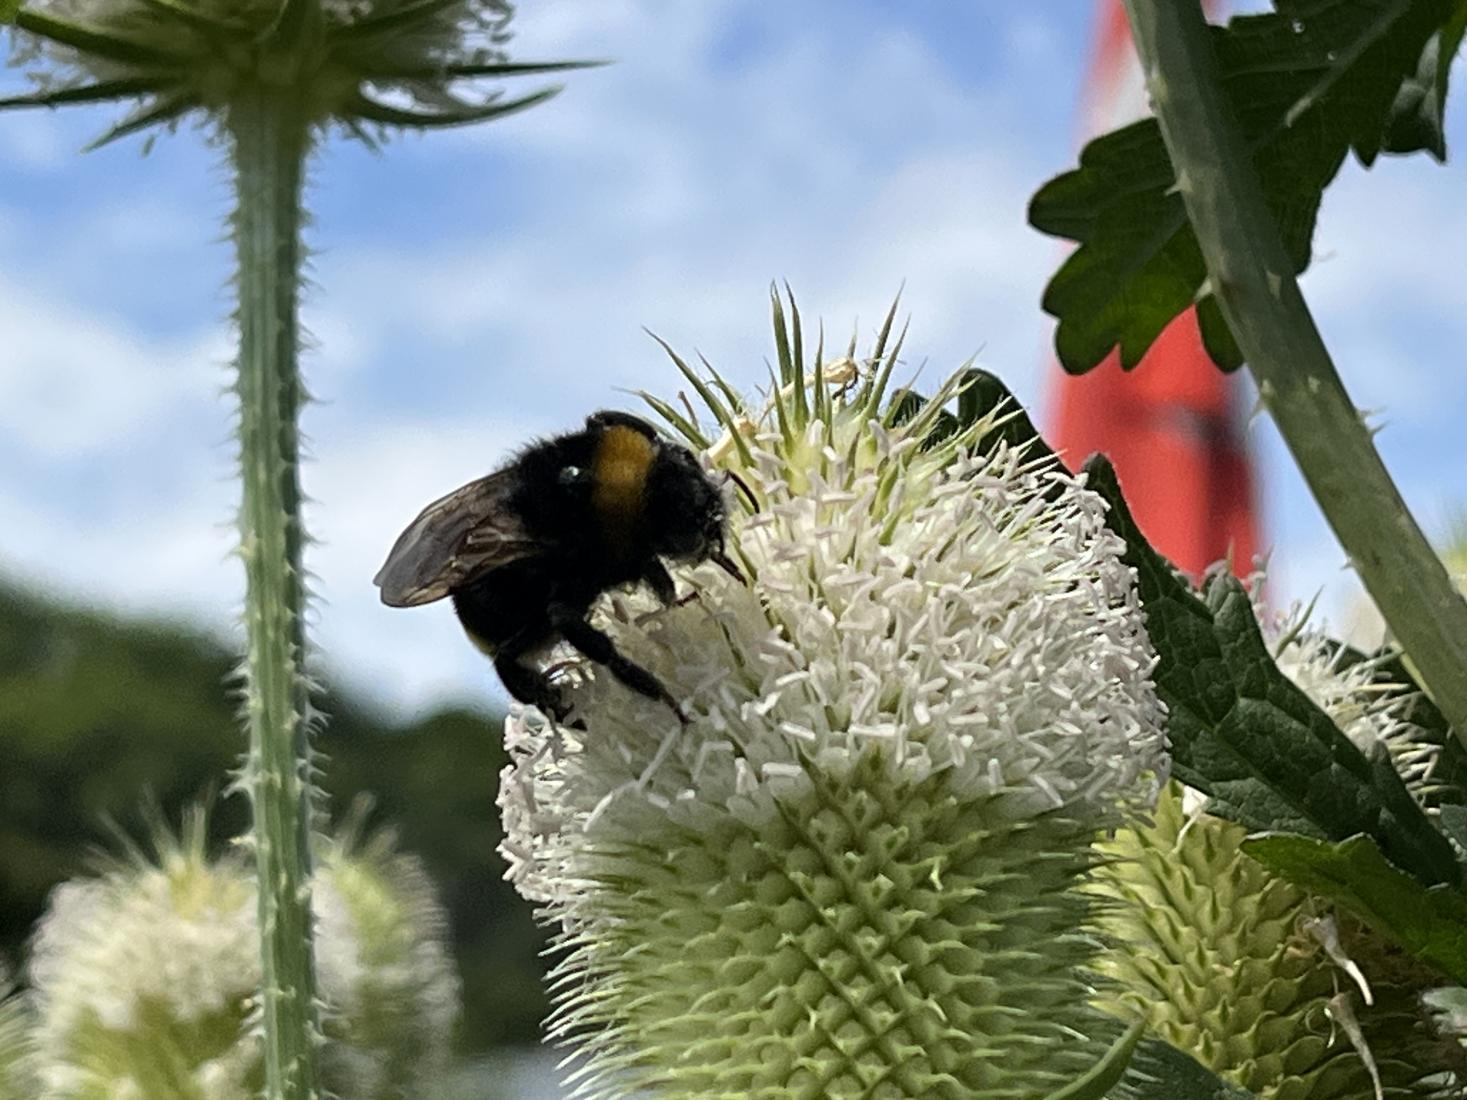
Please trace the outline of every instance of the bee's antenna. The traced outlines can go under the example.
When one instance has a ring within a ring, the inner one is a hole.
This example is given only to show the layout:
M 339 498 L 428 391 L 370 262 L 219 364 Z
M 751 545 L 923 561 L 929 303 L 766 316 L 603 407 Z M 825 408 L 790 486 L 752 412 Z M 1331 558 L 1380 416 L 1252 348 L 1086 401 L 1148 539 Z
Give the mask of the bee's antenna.
M 732 470 L 723 470 L 725 478 L 735 483 L 748 501 L 750 509 L 756 513 L 759 509 L 759 501 L 745 480 Z

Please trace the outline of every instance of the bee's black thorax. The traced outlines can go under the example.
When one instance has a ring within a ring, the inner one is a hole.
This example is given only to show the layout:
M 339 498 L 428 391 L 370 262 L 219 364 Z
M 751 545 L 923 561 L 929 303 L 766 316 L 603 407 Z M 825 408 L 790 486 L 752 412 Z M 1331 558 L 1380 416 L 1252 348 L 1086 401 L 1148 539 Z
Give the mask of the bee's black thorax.
M 508 645 L 537 644 L 557 635 L 548 609 L 584 614 L 603 591 L 636 581 L 652 552 L 644 536 L 646 487 L 657 455 L 657 444 L 629 428 L 613 426 L 600 430 L 574 433 L 537 443 L 521 453 L 513 465 L 518 483 L 512 496 L 512 508 L 545 549 L 535 557 L 505 565 L 452 592 L 453 602 L 462 625 L 481 647 L 493 653 Z

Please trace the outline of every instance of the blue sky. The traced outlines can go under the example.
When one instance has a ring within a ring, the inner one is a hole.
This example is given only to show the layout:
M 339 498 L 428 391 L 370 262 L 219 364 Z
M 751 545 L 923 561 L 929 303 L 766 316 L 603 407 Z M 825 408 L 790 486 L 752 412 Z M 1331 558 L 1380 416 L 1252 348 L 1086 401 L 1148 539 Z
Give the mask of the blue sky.
M 614 57 L 614 67 L 574 75 L 552 103 L 489 127 L 395 140 L 381 156 L 340 140 L 324 146 L 313 169 L 313 281 L 304 316 L 318 343 L 306 366 L 318 403 L 305 416 L 314 459 L 306 474 L 320 602 L 315 629 L 331 677 L 406 713 L 450 698 L 483 699 L 499 691 L 489 666 L 461 640 L 446 604 L 410 612 L 381 609 L 369 580 L 398 530 L 426 500 L 494 467 L 518 440 L 575 425 L 590 409 L 633 402 L 620 389 L 675 390 L 675 377 L 643 325 L 753 387 L 770 353 L 766 293 L 771 278 L 790 281 L 808 318 L 823 318 L 829 333 L 871 335 L 899 285 L 912 320 L 909 359 L 937 376 L 975 353 L 1041 411 L 1050 325 L 1037 303 L 1060 246 L 1025 227 L 1024 208 L 1035 187 L 1073 162 L 1076 102 L 1090 32 L 1091 0 L 1019 4 L 805 0 L 798 4 L 523 0 L 514 50 L 519 58 Z M 227 384 L 229 251 L 221 229 L 228 179 L 221 148 L 192 128 L 161 138 L 145 158 L 134 139 L 82 157 L 77 150 L 119 113 L 107 108 L 0 115 L 0 572 L 111 607 L 161 613 L 233 633 L 242 580 L 229 555 L 234 497 Z M 1459 273 L 1467 226 L 1460 171 L 1412 158 L 1364 173 L 1352 164 L 1327 198 L 1307 290 L 1357 404 L 1382 411 L 1381 449 L 1426 526 L 1441 533 L 1467 494 L 1458 427 L 1467 417 L 1467 290 Z M 1278 596 L 1308 598 L 1320 586 L 1336 619 L 1350 606 L 1351 581 L 1338 551 L 1266 422 L 1253 427 Z M 1448 141 L 1467 140 L 1467 129 L 1452 115 Z

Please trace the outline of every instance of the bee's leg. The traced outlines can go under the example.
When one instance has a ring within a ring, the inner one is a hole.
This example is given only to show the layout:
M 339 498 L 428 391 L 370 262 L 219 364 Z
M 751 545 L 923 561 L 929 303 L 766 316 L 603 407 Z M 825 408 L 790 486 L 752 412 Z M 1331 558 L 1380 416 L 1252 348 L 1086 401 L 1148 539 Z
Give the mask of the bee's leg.
M 526 651 L 508 647 L 502 649 L 495 658 L 495 668 L 505 689 L 519 702 L 534 706 L 560 723 L 564 724 L 571 710 L 562 693 L 543 672 L 524 664 L 520 659 Z
M 666 607 L 672 607 L 677 601 L 677 596 L 675 583 L 660 560 L 652 556 L 642 567 L 641 576 L 662 604 Z
M 641 577 L 652 590 L 664 607 L 681 606 L 696 599 L 697 593 L 693 592 L 686 596 L 678 598 L 675 583 L 661 561 L 652 557 L 642 568 Z
M 619 652 L 610 638 L 575 614 L 554 615 L 552 611 L 552 620 L 563 638 L 589 659 L 604 666 L 623 684 L 642 695 L 665 703 L 685 726 L 688 721 L 678 702 L 654 675 Z

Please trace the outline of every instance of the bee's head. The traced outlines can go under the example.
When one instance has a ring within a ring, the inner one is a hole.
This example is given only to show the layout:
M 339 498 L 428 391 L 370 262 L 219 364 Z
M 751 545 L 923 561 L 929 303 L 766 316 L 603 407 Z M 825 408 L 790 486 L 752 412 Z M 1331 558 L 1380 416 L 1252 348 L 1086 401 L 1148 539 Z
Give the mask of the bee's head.
M 726 507 L 721 483 L 706 473 L 692 451 L 659 435 L 648 422 L 626 413 L 606 411 L 591 415 L 587 422 L 587 433 L 594 441 L 590 498 L 613 550 L 619 542 L 626 553 L 637 547 L 640 552 L 687 562 L 713 561 L 742 582 L 744 577 L 725 552 Z
M 646 528 L 655 554 L 681 560 L 700 561 L 721 556 L 724 549 L 726 511 L 723 494 L 718 484 L 704 471 L 693 453 L 681 445 L 663 440 L 649 472 L 645 498 Z

